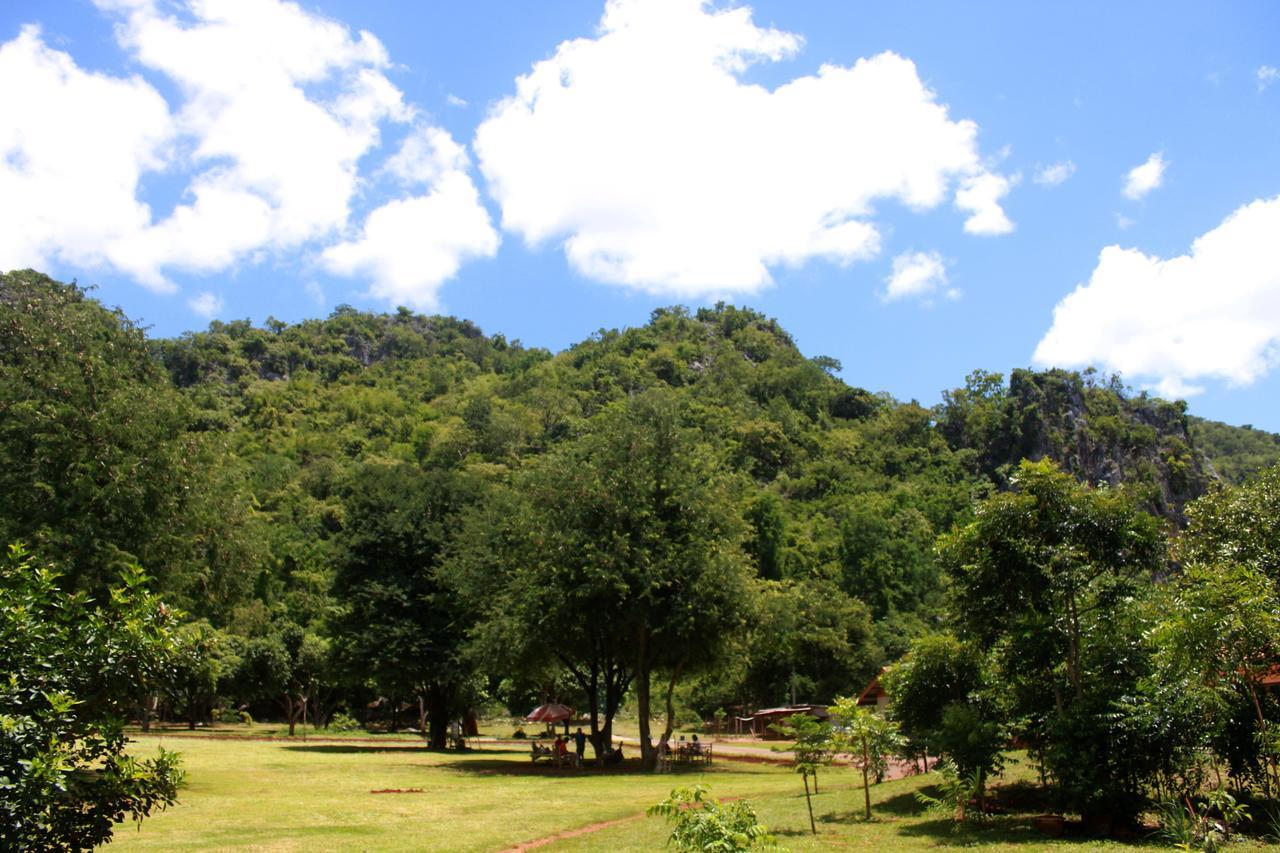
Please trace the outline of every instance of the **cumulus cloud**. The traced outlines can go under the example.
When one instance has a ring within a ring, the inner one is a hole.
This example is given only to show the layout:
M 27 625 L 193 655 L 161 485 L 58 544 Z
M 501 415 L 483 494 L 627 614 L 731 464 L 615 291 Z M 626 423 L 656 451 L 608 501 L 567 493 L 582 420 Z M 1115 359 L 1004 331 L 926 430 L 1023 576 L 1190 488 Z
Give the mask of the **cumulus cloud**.
M 1162 185 L 1164 174 L 1168 164 L 1164 160 L 1162 152 L 1155 152 L 1145 162 L 1127 172 L 1123 189 L 1124 196 L 1132 200 L 1139 200 Z
M 224 300 L 220 295 L 204 290 L 188 300 L 188 305 L 193 312 L 207 319 L 211 319 L 217 316 L 222 310 L 224 306 Z
M 1073 161 L 1067 160 L 1048 165 L 1038 170 L 1033 177 L 1034 183 L 1048 187 L 1053 187 L 1062 184 L 1074 174 L 1076 167 Z
M 473 146 L 492 195 L 501 207 L 503 226 L 534 246 L 560 241 L 571 266 L 593 279 L 667 295 L 692 296 L 755 291 L 771 283 L 770 267 L 821 259 L 845 265 L 877 254 L 881 236 L 873 219 L 875 202 L 892 200 L 921 211 L 948 201 L 970 214 L 963 227 L 973 234 L 1005 233 L 1013 227 L 998 204 L 1011 182 L 985 168 L 977 148 L 977 126 L 969 120 L 953 121 L 909 60 L 888 52 L 845 67 L 830 65 L 771 90 L 742 80 L 742 73 L 753 64 L 781 61 L 800 51 L 800 36 L 755 25 L 749 7 L 713 9 L 698 0 L 610 0 L 595 37 L 570 40 L 516 81 L 516 93 L 495 105 L 477 131 Z
M 392 63 L 377 38 L 280 0 L 198 0 L 160 5 L 152 0 L 97 0 L 99 7 L 117 17 L 116 39 L 144 71 L 167 78 L 177 93 L 173 105 L 140 77 L 116 78 L 86 72 L 66 53 L 52 50 L 31 27 L 0 49 L 0 113 L 8 118 L 0 129 L 0 193 L 31 202 L 0 213 L 0 265 L 43 264 L 56 255 L 76 264 L 108 263 L 154 289 L 171 290 L 173 271 L 215 272 L 271 254 L 291 253 L 340 238 L 349 227 L 354 203 L 367 184 L 360 162 L 379 147 L 384 127 L 415 123 L 416 112 L 384 74 Z M 412 152 L 393 159 L 386 169 L 407 183 L 430 185 L 441 175 L 459 173 L 448 165 L 449 150 L 462 151 L 442 130 L 427 128 L 433 152 L 442 152 L 432 174 Z M 184 181 L 179 202 L 171 211 L 154 211 L 139 200 L 139 183 L 148 172 Z M 420 253 L 432 234 L 415 234 L 412 246 L 384 240 L 381 251 Z M 463 220 L 485 214 L 473 192 L 443 195 L 476 208 L 457 212 Z M 418 166 L 419 174 L 401 174 L 407 163 Z
M 387 302 L 429 311 L 438 308 L 437 291 L 442 282 L 456 273 L 462 261 L 494 255 L 499 241 L 479 200 L 475 186 L 463 172 L 454 171 L 436 180 L 429 194 L 389 202 L 370 213 L 358 238 L 326 248 L 321 261 L 331 273 L 349 276 L 367 274 L 372 280 L 370 294 Z
M 892 264 L 892 273 L 886 280 L 885 300 L 890 301 L 908 297 L 928 297 L 947 285 L 947 273 L 945 263 L 937 252 L 907 252 L 894 258 Z
M 0 268 L 46 267 L 57 257 L 85 267 L 108 261 L 121 241 L 147 227 L 152 217 L 149 207 L 136 198 L 142 172 L 161 167 L 176 129 L 166 102 L 155 89 L 138 77 L 116 78 L 81 70 L 68 54 L 46 46 L 37 27 L 24 27 L 16 39 L 0 46 L 0 143 L 0 243 Z
M 1034 358 L 1039 364 L 1069 367 L 1096 364 L 1148 382 L 1166 396 L 1187 396 L 1203 389 L 1203 381 L 1215 379 L 1238 385 L 1252 384 L 1280 361 L 1280 222 L 1280 197 L 1244 205 L 1214 229 L 1195 240 L 1189 253 L 1166 260 L 1114 245 L 1104 248 L 1089 282 L 1079 287 L 1055 307 L 1053 324 L 1036 349 Z

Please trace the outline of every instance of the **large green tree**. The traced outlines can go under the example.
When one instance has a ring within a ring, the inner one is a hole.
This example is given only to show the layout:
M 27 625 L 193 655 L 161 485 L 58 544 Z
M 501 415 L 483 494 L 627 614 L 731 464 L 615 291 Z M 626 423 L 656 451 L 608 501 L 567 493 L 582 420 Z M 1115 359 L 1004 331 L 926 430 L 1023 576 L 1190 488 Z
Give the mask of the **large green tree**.
M 1134 598 L 1163 565 L 1164 541 L 1158 521 L 1136 508 L 1134 497 L 1123 490 L 1082 486 L 1050 462 L 1023 462 L 1012 479 L 1014 490 L 991 497 L 978 508 L 975 520 L 944 537 L 939 546 L 940 560 L 952 578 L 956 610 L 962 628 L 996 663 L 1000 684 L 1022 733 L 1043 749 L 1068 806 L 1083 811 L 1111 810 L 1127 817 L 1137 805 L 1142 777 L 1129 763 L 1149 751 L 1117 699 L 1133 695 L 1149 670 L 1143 637 L 1146 631 Z
M 464 609 L 440 576 L 442 558 L 460 523 L 461 510 L 475 499 L 475 487 L 467 475 L 448 470 L 424 470 L 411 463 L 373 463 L 357 469 L 343 502 L 344 514 L 334 593 L 344 607 L 333 623 L 336 652 L 352 681 L 369 684 L 388 697 L 416 698 L 424 731 L 428 726 L 432 748 L 445 748 L 449 716 L 456 711 L 469 675 L 461 653 L 467 630 Z
M 152 354 L 144 331 L 117 310 L 108 310 L 81 289 L 29 270 L 0 274 L 0 494 L 0 541 L 22 540 L 64 567 L 66 583 L 100 595 L 132 561 L 148 566 L 160 589 L 193 609 L 234 597 L 237 580 L 247 569 L 243 536 L 235 529 L 246 513 L 235 482 L 227 480 L 220 444 L 198 430 L 188 408 Z

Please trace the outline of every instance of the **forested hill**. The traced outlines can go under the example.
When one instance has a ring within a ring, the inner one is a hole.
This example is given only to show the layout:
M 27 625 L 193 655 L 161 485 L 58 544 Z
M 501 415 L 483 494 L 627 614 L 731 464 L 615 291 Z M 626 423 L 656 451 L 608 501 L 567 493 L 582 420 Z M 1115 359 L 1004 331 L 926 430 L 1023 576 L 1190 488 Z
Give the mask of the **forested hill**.
M 0 509 L 0 538 L 25 541 L 72 566 L 74 584 L 97 590 L 125 560 L 141 560 L 170 600 L 232 635 L 257 638 L 292 626 L 325 638 L 344 610 L 333 583 L 370 470 L 450 472 L 470 497 L 501 489 L 556 448 L 579 440 L 611 405 L 655 389 L 680 400 L 686 425 L 728 476 L 746 535 L 742 546 L 762 584 L 760 612 L 735 669 L 700 687 L 706 696 L 778 701 L 789 691 L 826 697 L 863 679 L 935 616 L 940 588 L 933 550 L 936 537 L 969 516 L 975 498 L 1004 486 L 1020 458 L 1052 457 L 1082 480 L 1140 486 L 1150 508 L 1177 522 L 1185 502 L 1203 493 L 1216 476 L 1237 477 L 1280 456 L 1275 435 L 1189 419 L 1184 405 L 1129 392 L 1115 379 L 1058 371 L 973 374 L 933 409 L 848 385 L 836 377 L 838 362 L 802 354 L 778 323 L 753 311 L 729 306 L 658 309 L 642 327 L 600 332 L 559 354 L 531 349 L 453 318 L 336 309 L 327 319 L 292 323 L 215 322 L 205 331 L 157 341 L 80 289 L 29 271 L 0 276 Z M 448 551 L 454 520 L 432 527 L 431 555 Z

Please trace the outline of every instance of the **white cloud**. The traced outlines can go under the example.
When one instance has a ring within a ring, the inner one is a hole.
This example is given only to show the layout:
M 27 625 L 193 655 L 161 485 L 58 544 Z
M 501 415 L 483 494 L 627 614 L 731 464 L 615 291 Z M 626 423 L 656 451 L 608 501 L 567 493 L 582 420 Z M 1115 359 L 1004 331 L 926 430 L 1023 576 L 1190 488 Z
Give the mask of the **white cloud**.
M 468 165 L 468 158 L 464 149 L 443 129 L 435 127 L 424 127 L 406 137 L 397 153 L 386 161 L 384 168 L 407 186 L 425 186 L 431 184 L 450 172 L 465 171 Z
M 1162 152 L 1155 152 L 1143 163 L 1127 172 L 1123 189 L 1124 196 L 1132 200 L 1139 200 L 1162 185 L 1164 173 L 1168 164 L 1164 161 Z
M 1035 183 L 1043 186 L 1052 187 L 1062 184 L 1074 174 L 1076 167 L 1073 161 L 1067 160 L 1045 166 L 1038 170 L 1033 177 Z
M 1121 230 L 1126 230 L 1135 224 L 1135 220 L 1121 213 L 1117 212 L 1114 214 L 1117 227 Z
M 1250 384 L 1272 369 L 1280 358 L 1280 223 L 1280 199 L 1254 201 L 1231 214 L 1223 223 L 1194 241 L 1190 253 L 1166 260 L 1114 245 L 1104 248 L 1089 282 L 1079 287 L 1055 307 L 1053 324 L 1036 349 L 1034 358 L 1039 364 L 1069 367 L 1096 364 L 1148 382 L 1162 393 L 1183 397 L 1202 389 L 1198 382 L 1215 379 L 1238 385 Z
M 964 230 L 968 233 L 979 235 L 1000 235 L 1009 233 L 1014 230 L 1014 225 L 1000 206 L 999 200 L 1008 193 L 1016 179 L 990 173 L 984 173 L 964 179 L 955 195 L 955 207 L 973 213 L 964 223 Z
M 945 263 L 937 252 L 911 252 L 898 255 L 892 261 L 892 273 L 886 280 L 887 286 L 884 299 L 890 301 L 910 296 L 919 297 L 930 296 L 945 286 L 948 280 Z
M 1263 91 L 1278 80 L 1280 80 L 1280 69 L 1271 66 L 1263 65 L 1258 68 L 1256 73 L 1258 90 Z
M 197 314 L 207 319 L 212 319 L 220 313 L 224 306 L 224 301 L 221 296 L 208 291 L 202 291 L 195 296 L 187 300 L 188 306 Z
M 136 196 L 141 173 L 160 166 L 175 128 L 165 101 L 155 89 L 137 77 L 115 78 L 84 71 L 65 53 L 46 46 L 37 27 L 25 27 L 14 40 L 0 46 L 0 152 L 0 230 L 0 268 L 47 267 L 56 257 L 84 267 L 102 263 L 122 239 L 148 226 L 152 212 Z
M 348 229 L 354 201 L 368 188 L 360 163 L 379 147 L 384 126 L 413 122 L 416 112 L 384 74 L 391 62 L 378 39 L 280 0 L 197 0 L 159 5 L 153 0 L 97 0 L 99 7 L 117 16 L 116 40 L 144 70 L 170 80 L 177 94 L 171 106 L 152 85 L 137 77 L 119 78 L 85 72 L 68 54 L 47 47 L 31 27 L 0 50 L 0 198 L 25 200 L 0 210 L 0 266 L 44 265 L 55 256 L 79 265 L 108 264 L 157 290 L 172 290 L 173 271 L 215 272 L 269 256 L 311 251 L 316 243 L 336 240 Z M 444 174 L 468 184 L 463 150 L 441 129 L 420 126 L 385 168 L 407 185 L 432 187 Z M 155 211 L 139 200 L 139 183 L 148 173 L 177 181 L 182 196 L 171 212 Z M 472 210 L 456 212 L 464 222 L 487 216 L 471 188 Z M 416 244 L 433 244 L 433 234 L 413 234 Z M 457 200 L 469 195 L 454 189 L 444 196 Z M 411 150 L 415 144 L 432 155 L 432 161 Z M 451 252 L 453 234 L 437 249 Z
M 119 41 L 144 66 L 167 76 L 177 84 L 184 99 L 175 119 L 188 144 L 186 164 L 191 171 L 188 198 L 167 219 L 137 233 L 114 252 L 114 262 L 143 279 L 157 278 L 166 267 L 205 271 L 222 269 L 259 248 L 288 249 L 339 230 L 346 222 L 357 183 L 357 160 L 379 143 L 379 122 L 409 117 L 400 93 L 381 72 L 390 63 L 383 47 L 369 32 L 353 36 L 344 25 L 309 13 L 292 3 L 233 0 L 192 0 L 185 16 L 169 15 L 148 1 L 132 4 L 117 31 Z
M 333 273 L 348 276 L 366 274 L 372 277 L 370 294 L 391 303 L 430 311 L 438 308 L 437 290 L 443 281 L 455 274 L 463 260 L 495 255 L 499 240 L 469 178 L 461 171 L 451 171 L 438 179 L 429 194 L 390 202 L 371 212 L 358 239 L 334 245 L 324 251 L 321 262 Z
M 769 267 L 820 258 L 845 265 L 879 252 L 879 232 L 873 220 L 875 201 L 892 199 L 918 210 L 936 208 L 954 194 L 957 206 L 972 213 L 964 227 L 972 233 L 1003 233 L 1012 227 L 997 203 L 1010 184 L 984 167 L 976 145 L 977 126 L 969 120 L 953 121 L 908 60 L 888 52 L 850 66 L 829 66 L 770 90 L 740 79 L 747 66 L 793 57 L 802 46 L 799 36 L 754 25 L 749 7 L 714 10 L 698 0 L 610 0 L 596 36 L 568 41 L 516 82 L 516 93 L 496 105 L 477 131 L 474 148 L 505 227 L 535 246 L 560 240 L 572 266 L 591 278 L 657 293 L 692 296 L 755 291 L 771 283 Z
M 468 106 L 468 102 L 464 99 L 451 93 L 446 96 L 446 101 L 448 105 L 459 108 L 464 108 Z

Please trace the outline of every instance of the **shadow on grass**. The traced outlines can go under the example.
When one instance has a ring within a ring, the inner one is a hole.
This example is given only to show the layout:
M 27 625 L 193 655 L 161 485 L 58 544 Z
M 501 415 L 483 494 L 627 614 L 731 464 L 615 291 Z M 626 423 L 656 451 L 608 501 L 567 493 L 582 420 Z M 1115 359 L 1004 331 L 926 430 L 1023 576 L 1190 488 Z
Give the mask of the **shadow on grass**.
M 927 807 L 918 801 L 913 791 L 907 791 L 873 804 L 873 814 L 878 813 L 887 814 L 902 817 L 918 816 L 924 813 Z M 938 792 L 934 786 L 925 786 L 919 790 L 931 796 L 937 796 Z
M 327 744 L 305 745 L 286 745 L 281 748 L 289 751 L 320 754 L 361 754 L 404 753 L 408 752 L 441 754 L 441 751 L 433 751 L 425 748 L 420 744 L 409 743 L 401 745 L 354 745 Z
M 605 767 L 597 766 L 590 758 L 584 768 L 558 767 L 544 763 L 534 764 L 528 760 L 529 753 L 524 750 L 486 750 L 472 755 L 484 756 L 464 760 L 444 761 L 439 766 L 445 769 L 480 775 L 498 775 L 530 777 L 562 778 L 566 779 L 605 776 L 629 776 L 634 775 L 655 776 L 653 771 L 643 769 L 638 758 L 625 760 L 622 764 Z M 675 768 L 663 775 L 673 778 L 689 775 L 713 775 L 724 772 L 731 772 L 732 768 L 701 765 Z M 504 753 L 511 757 L 488 757 Z

